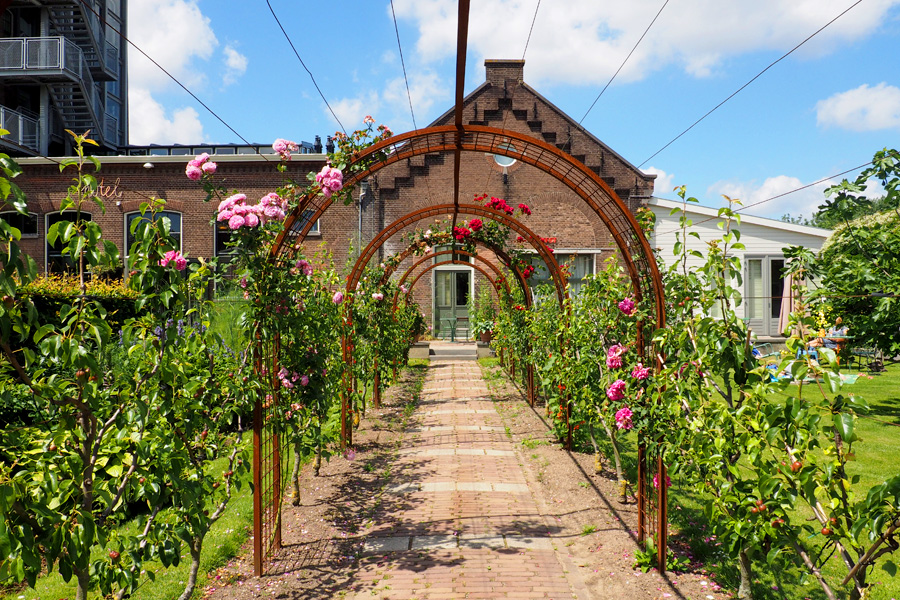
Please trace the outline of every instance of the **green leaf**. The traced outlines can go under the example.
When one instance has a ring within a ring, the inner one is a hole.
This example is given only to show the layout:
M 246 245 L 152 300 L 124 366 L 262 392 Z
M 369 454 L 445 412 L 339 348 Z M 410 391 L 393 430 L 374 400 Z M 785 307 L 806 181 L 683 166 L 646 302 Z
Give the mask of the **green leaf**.
M 859 438 L 855 433 L 855 415 L 848 413 L 842 413 L 834 416 L 834 426 L 837 431 L 845 442 L 850 443 L 855 441 Z

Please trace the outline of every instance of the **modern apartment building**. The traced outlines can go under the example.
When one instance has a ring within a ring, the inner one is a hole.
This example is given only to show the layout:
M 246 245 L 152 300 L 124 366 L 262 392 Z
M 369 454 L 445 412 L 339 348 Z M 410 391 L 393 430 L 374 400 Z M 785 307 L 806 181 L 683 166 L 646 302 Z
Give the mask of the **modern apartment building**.
M 91 137 L 101 145 L 96 154 L 115 154 L 128 143 L 127 116 L 127 81 L 126 22 L 127 0 L 8 0 L 0 2 L 0 125 L 11 133 L 0 138 L 0 150 L 15 156 L 67 156 L 73 153 L 66 129 L 81 133 L 91 130 Z

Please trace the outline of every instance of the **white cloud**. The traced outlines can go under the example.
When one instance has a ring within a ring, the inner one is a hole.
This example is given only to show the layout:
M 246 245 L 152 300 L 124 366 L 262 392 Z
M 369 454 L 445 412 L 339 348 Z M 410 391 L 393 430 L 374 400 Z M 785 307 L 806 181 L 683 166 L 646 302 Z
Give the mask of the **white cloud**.
M 675 186 L 674 181 L 674 174 L 670 174 L 660 169 L 658 169 L 652 166 L 649 166 L 642 171 L 648 174 L 655 174 L 657 177 L 654 182 L 654 195 L 658 197 L 673 197 L 673 190 Z
M 377 113 L 380 106 L 380 102 L 377 93 L 369 92 L 360 95 L 356 97 L 340 99 L 329 103 L 332 109 L 348 132 L 361 128 L 364 117 L 368 115 L 372 115 L 377 117 Z M 327 107 L 323 107 L 325 113 L 329 118 L 334 119 Z
M 129 36 L 134 43 L 174 76 L 190 87 L 198 85 L 205 79 L 204 70 L 194 59 L 208 60 L 219 43 L 210 25 L 210 20 L 202 14 L 196 0 L 133 0 L 129 3 L 128 26 Z M 129 51 L 129 78 L 132 85 L 153 91 L 163 89 L 173 84 L 169 78 L 138 51 Z
M 778 219 L 785 214 L 810 218 L 825 201 L 824 190 L 837 182 L 825 182 L 800 190 L 806 184 L 796 177 L 783 175 L 767 178 L 761 185 L 756 182 L 718 181 L 708 188 L 709 195 L 715 197 L 719 205 L 724 205 L 723 194 L 740 201 L 745 209 L 742 213 Z
M 826 127 L 836 127 L 853 131 L 875 131 L 887 129 L 900 129 L 900 89 L 883 82 L 873 87 L 864 84 L 857 88 L 834 95 L 816 104 L 817 124 Z
M 756 51 L 787 51 L 847 8 L 847 0 L 758 0 L 754 2 L 725 2 L 714 0 L 685 0 L 666 7 L 617 79 L 621 81 L 636 80 L 668 65 L 675 65 L 700 78 L 712 74 L 730 57 Z M 563 4 L 544 3 L 540 7 L 527 53 L 527 80 L 532 83 L 559 82 L 594 85 L 606 82 L 627 56 L 661 6 L 659 0 L 633 0 L 629 2 L 598 2 L 594 0 L 571 0 Z M 485 58 L 521 58 L 534 14 L 535 0 L 484 0 L 471 8 L 468 47 Z M 417 49 L 420 60 L 429 63 L 455 54 L 457 9 L 454 0 L 394 0 L 397 17 L 415 22 L 418 29 Z M 888 10 L 900 4 L 900 0 L 873 0 L 859 4 L 804 46 L 801 52 L 807 55 L 824 54 L 871 33 L 883 23 Z
M 409 108 L 410 96 L 416 116 L 416 123 L 420 128 L 428 124 L 425 120 L 436 100 L 444 99 L 452 92 L 436 72 L 428 71 L 408 73 L 410 84 L 408 97 L 405 81 L 402 76 L 387 81 L 382 91 L 371 90 L 349 98 L 344 98 L 329 103 L 348 131 L 360 128 L 365 115 L 372 115 L 377 122 L 387 124 L 396 132 L 412 129 L 412 119 Z M 324 106 L 325 114 L 331 118 L 330 112 Z
M 248 59 L 240 53 L 231 45 L 226 45 L 223 50 L 225 57 L 225 65 L 226 69 L 223 78 L 224 85 L 230 85 L 236 82 L 239 77 L 245 73 L 248 65 Z
M 203 127 L 196 110 L 190 106 L 174 110 L 168 116 L 162 105 L 154 99 L 151 93 L 143 88 L 131 87 L 129 91 L 130 103 L 130 143 L 138 145 L 151 144 L 200 143 L 204 138 Z
M 201 11 L 196 0 L 133 0 L 129 3 L 128 18 L 128 33 L 132 42 L 187 87 L 196 90 L 206 83 L 207 62 L 212 56 L 219 43 L 210 25 L 210 21 Z M 171 108 L 163 106 L 154 96 L 176 86 L 174 82 L 159 68 L 137 50 L 130 49 L 128 69 L 129 85 L 129 143 L 137 144 L 197 143 L 203 139 L 203 129 L 197 110 L 190 107 Z

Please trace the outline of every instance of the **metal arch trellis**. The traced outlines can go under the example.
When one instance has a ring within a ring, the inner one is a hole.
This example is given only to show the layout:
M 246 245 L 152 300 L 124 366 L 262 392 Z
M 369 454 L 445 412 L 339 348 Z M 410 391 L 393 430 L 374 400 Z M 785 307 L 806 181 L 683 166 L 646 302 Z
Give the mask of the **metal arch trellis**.
M 453 258 L 442 260 L 428 266 L 412 279 L 410 283 L 409 290 L 411 291 L 422 277 L 436 267 L 448 265 L 458 265 L 470 267 L 476 270 L 480 273 L 496 288 L 497 282 L 484 268 L 479 265 Z M 409 303 L 409 297 L 408 295 L 405 302 Z
M 344 319 L 344 331 L 342 335 L 343 358 L 346 365 L 352 364 L 352 341 L 348 337 L 348 331 L 352 326 L 349 308 L 352 304 L 353 294 L 366 266 L 381 247 L 396 234 L 408 227 L 426 219 L 448 213 L 474 215 L 497 221 L 506 226 L 519 235 L 534 248 L 547 266 L 555 284 L 560 306 L 565 306 L 567 291 L 554 255 L 535 233 L 518 221 L 501 211 L 474 204 L 447 204 L 427 207 L 412 212 L 402 217 L 383 229 L 366 247 L 360 254 L 347 280 L 344 308 L 346 315 Z M 341 399 L 341 439 L 344 446 L 352 444 L 352 426 L 349 416 L 349 396 L 350 382 L 345 370 L 344 392 Z M 490 248 L 512 271 L 525 293 L 527 306 L 531 305 L 530 291 L 523 275 L 514 265 L 506 252 L 495 245 L 479 240 L 477 242 Z M 535 391 L 533 366 L 528 365 L 526 373 L 529 404 L 534 405 Z M 381 282 L 388 280 L 396 265 L 386 266 Z M 415 248 L 412 244 L 398 255 L 406 257 Z
M 636 299 L 653 301 L 657 328 L 665 327 L 665 307 L 662 280 L 651 248 L 635 218 L 614 191 L 594 172 L 578 160 L 553 146 L 515 131 L 457 123 L 453 125 L 426 128 L 398 135 L 378 143 L 362 152 L 345 174 L 345 186 L 353 186 L 378 171 L 401 160 L 424 154 L 474 152 L 495 154 L 513 158 L 550 174 L 568 187 L 586 203 L 609 229 L 625 263 Z M 665 466 L 661 456 L 651 462 L 644 442 L 639 442 L 638 483 L 639 540 L 643 541 L 655 530 L 658 563 L 664 570 L 667 538 L 666 485 L 659 485 L 652 495 L 651 478 L 655 470 L 659 482 L 665 481 Z M 313 226 L 334 201 L 314 191 L 304 196 L 286 220 L 284 230 L 272 246 L 271 255 L 276 259 L 289 248 L 300 246 Z M 262 546 L 263 531 L 255 526 L 259 523 L 277 523 L 281 499 L 278 493 L 269 504 L 263 504 L 258 486 L 254 491 L 255 566 L 258 574 L 262 574 L 262 564 L 272 548 Z M 261 427 L 265 414 L 254 423 L 254 454 L 259 458 L 264 448 L 277 448 L 277 440 L 266 440 L 266 435 L 275 436 Z M 278 473 L 279 464 L 254 459 L 254 481 L 258 481 L 261 470 Z M 643 328 L 639 328 L 637 344 L 649 355 L 649 348 L 644 339 Z M 262 349 L 257 356 L 267 357 L 271 354 Z M 265 536 L 267 540 L 277 539 L 277 530 L 274 535 Z M 457 214 L 460 206 L 454 205 L 453 215 Z M 261 399 L 257 399 L 257 414 L 260 410 Z
M 466 256 L 483 263 L 494 272 L 496 278 L 492 278 L 483 268 L 473 263 L 462 263 L 477 269 L 491 284 L 496 290 L 497 284 L 497 280 L 502 276 L 502 272 L 492 263 L 479 255 L 470 253 L 463 250 L 442 250 L 440 251 L 427 254 L 413 264 L 406 270 L 398 281 L 398 285 L 404 285 L 406 281 L 419 266 L 429 260 L 433 260 L 440 256 L 447 255 L 457 255 Z M 396 307 L 399 296 L 399 289 L 395 294 L 393 303 Z M 503 278 L 502 281 L 508 292 L 510 291 L 508 284 Z M 410 292 L 414 286 L 418 278 L 409 287 Z M 409 293 L 406 294 L 406 302 L 408 302 L 410 297 Z

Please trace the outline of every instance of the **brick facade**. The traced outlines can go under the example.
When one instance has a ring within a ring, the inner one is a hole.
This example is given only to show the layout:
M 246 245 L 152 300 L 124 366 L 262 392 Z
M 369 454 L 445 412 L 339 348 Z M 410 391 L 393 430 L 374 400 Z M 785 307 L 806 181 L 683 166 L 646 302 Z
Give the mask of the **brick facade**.
M 524 61 L 488 61 L 486 65 L 486 81 L 465 99 L 464 123 L 506 129 L 540 139 L 568 152 L 601 176 L 633 212 L 652 195 L 654 176 L 643 174 L 523 82 Z M 504 198 L 512 207 L 521 202 L 533 207 L 533 215 L 522 222 L 540 236 L 557 238 L 557 249 L 592 253 L 600 257 L 616 248 L 608 230 L 596 215 L 563 183 L 534 167 L 518 162 L 502 167 L 492 154 L 462 153 L 459 202 L 470 202 L 474 195 L 483 193 Z M 370 177 L 360 213 L 358 189 L 351 205 L 334 204 L 320 221 L 321 235 L 309 239 L 308 250 L 325 241 L 339 269 L 348 263 L 350 244 L 366 243 L 386 226 L 420 207 L 453 202 L 453 155 L 428 154 L 390 165 Z M 200 186 L 184 177 L 185 156 L 145 157 L 122 156 L 103 158 L 102 177 L 107 213 L 92 216 L 103 227 L 104 235 L 125 249 L 125 214 L 137 210 L 147 196 L 165 198 L 169 210 L 182 212 L 183 251 L 192 258 L 213 256 L 214 234 L 210 222 L 216 206 L 205 202 Z M 60 175 L 57 165 L 46 159 L 26 159 L 21 162 L 25 172 L 17 181 L 28 196 L 30 210 L 38 214 L 39 234 L 21 244 L 43 266 L 45 214 L 56 211 L 72 176 Z M 216 177 L 229 189 L 238 190 L 255 200 L 278 186 L 283 176 L 274 170 L 275 157 L 236 155 L 212 157 L 220 165 Z M 308 172 L 321 169 L 325 155 L 296 155 L 289 165 L 290 177 L 303 182 Z M 431 319 L 433 270 L 418 281 L 413 297 Z M 399 234 L 386 244 L 380 257 L 403 250 Z M 453 124 L 452 108 L 432 125 Z M 403 271 L 416 259 L 408 259 L 398 270 Z M 422 230 L 431 224 L 423 221 Z

